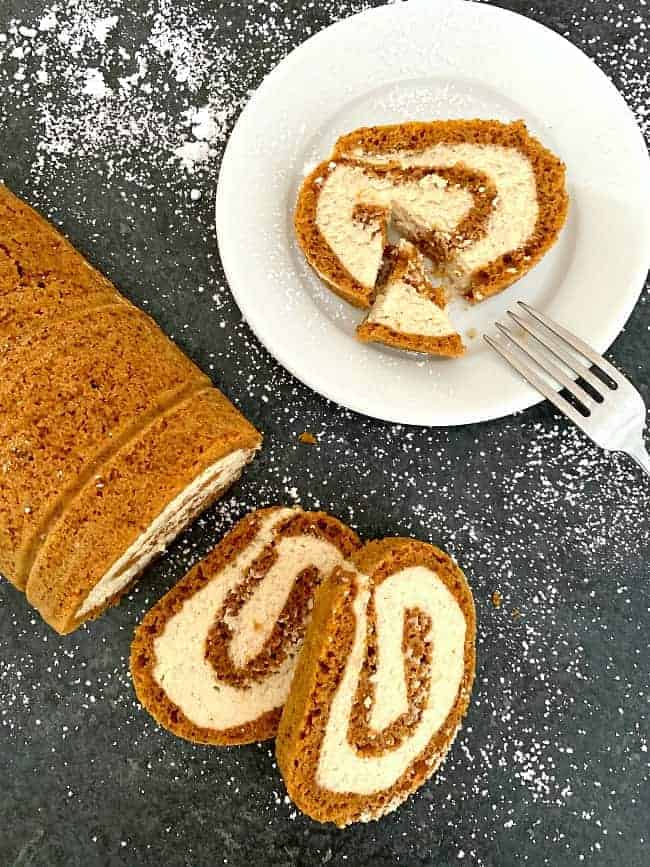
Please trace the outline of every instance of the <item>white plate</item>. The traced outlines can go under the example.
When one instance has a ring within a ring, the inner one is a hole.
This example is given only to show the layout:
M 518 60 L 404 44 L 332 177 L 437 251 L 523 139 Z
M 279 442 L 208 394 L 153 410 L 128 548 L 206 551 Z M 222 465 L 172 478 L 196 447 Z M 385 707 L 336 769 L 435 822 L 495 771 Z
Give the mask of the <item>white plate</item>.
M 239 118 L 224 155 L 217 191 L 216 214 L 220 254 L 230 286 L 243 315 L 264 345 L 290 372 L 319 393 L 353 410 L 389 421 L 427 425 L 453 425 L 500 417 L 534 404 L 541 398 L 502 363 L 480 338 L 518 297 L 533 302 L 603 352 L 619 333 L 640 294 L 650 262 L 650 164 L 644 141 L 626 104 L 605 75 L 576 47 L 544 26 L 499 8 L 458 0 L 415 0 L 366 11 L 337 23 L 309 39 L 282 61 L 262 83 Z M 291 220 L 297 191 L 306 169 L 328 156 L 337 136 L 358 126 L 452 117 L 523 118 L 531 131 L 566 161 L 571 202 L 569 219 L 558 242 L 541 263 L 513 288 L 472 308 L 458 300 L 453 318 L 463 335 L 474 329 L 479 336 L 468 340 L 468 354 L 458 361 L 430 358 L 357 342 L 352 335 L 361 314 L 329 292 L 307 266 L 295 241 Z

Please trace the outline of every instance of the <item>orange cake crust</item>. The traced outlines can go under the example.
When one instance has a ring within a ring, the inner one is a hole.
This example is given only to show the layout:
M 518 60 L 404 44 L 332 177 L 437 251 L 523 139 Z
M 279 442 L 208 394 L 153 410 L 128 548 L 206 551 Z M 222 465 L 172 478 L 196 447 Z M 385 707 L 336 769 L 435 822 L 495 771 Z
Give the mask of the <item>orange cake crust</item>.
M 364 322 L 358 326 L 356 333 L 358 338 L 361 342 L 374 343 L 380 343 L 394 348 L 444 357 L 454 358 L 462 356 L 465 351 L 461 336 L 456 333 L 443 337 L 429 337 L 417 334 L 396 330 L 385 325 L 374 323 Z
M 275 735 L 281 712 L 281 705 L 271 708 L 239 725 L 218 728 L 196 725 L 167 693 L 156 677 L 156 640 L 162 636 L 168 623 L 188 601 L 212 582 L 222 580 L 225 566 L 236 563 L 237 558 L 253 544 L 268 520 L 278 516 L 278 523 L 273 525 L 271 537 L 254 559 L 240 581 L 227 595 L 222 609 L 215 610 L 207 636 L 196 635 L 195 640 L 201 643 L 203 657 L 215 679 L 215 690 L 222 683 L 237 690 L 244 700 L 274 672 L 296 654 L 302 641 L 315 590 L 324 576 L 317 563 L 301 571 L 296 577 L 278 618 L 259 651 L 243 666 L 234 665 L 229 648 L 233 635 L 231 625 L 279 557 L 278 546 L 284 538 L 318 538 L 330 543 L 339 551 L 341 560 L 347 560 L 361 544 L 355 533 L 335 518 L 323 512 L 305 512 L 296 508 L 284 511 L 278 507 L 258 510 L 246 516 L 232 529 L 204 560 L 198 564 L 149 611 L 135 633 L 131 653 L 131 670 L 136 693 L 141 703 L 162 726 L 178 736 L 199 743 L 234 745 L 267 739 Z
M 431 776 L 448 751 L 468 708 L 475 667 L 475 613 L 471 591 L 462 572 L 447 554 L 432 545 L 408 539 L 394 538 L 369 543 L 353 557 L 354 569 L 338 568 L 318 591 L 311 621 L 279 727 L 276 743 L 276 756 L 290 797 L 301 810 L 316 820 L 344 826 L 355 821 L 375 819 L 398 806 Z M 375 698 L 374 673 L 383 645 L 377 642 L 374 600 L 383 582 L 401 570 L 422 565 L 436 574 L 459 605 L 465 622 L 462 677 L 455 700 L 443 723 L 391 786 L 368 794 L 331 790 L 318 784 L 318 772 L 328 721 L 345 672 L 346 663 L 353 648 L 356 628 L 355 602 L 359 593 L 368 593 L 368 626 L 366 651 L 353 698 L 346 739 L 349 746 L 365 760 L 373 761 L 376 756 L 388 755 L 408 741 L 421 713 L 423 690 L 428 689 L 427 666 L 437 648 L 429 642 L 427 617 L 419 610 L 410 610 L 404 621 L 401 644 L 407 683 L 408 710 L 382 731 L 369 733 L 368 720 Z M 373 653 L 366 652 L 372 642 Z
M 17 197 L 5 186 L 0 183 L 0 340 L 4 339 L 51 324 L 56 320 L 101 305 L 116 303 L 128 303 L 117 291 L 110 281 L 88 263 L 60 233 L 35 211 Z

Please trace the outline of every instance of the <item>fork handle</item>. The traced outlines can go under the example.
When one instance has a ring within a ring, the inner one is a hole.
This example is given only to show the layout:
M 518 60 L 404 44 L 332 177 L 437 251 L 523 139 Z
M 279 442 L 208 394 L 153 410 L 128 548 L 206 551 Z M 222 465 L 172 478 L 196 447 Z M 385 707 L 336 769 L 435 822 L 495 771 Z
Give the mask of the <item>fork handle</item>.
M 642 438 L 641 438 L 637 446 L 633 447 L 625 451 L 644 471 L 650 478 L 650 456 Z

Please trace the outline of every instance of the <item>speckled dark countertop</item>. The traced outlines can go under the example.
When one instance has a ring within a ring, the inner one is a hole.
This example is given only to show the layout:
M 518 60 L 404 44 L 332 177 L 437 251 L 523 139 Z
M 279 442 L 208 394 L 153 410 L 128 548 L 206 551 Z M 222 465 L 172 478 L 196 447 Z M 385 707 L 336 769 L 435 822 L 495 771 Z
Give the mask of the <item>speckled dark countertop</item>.
M 543 405 L 516 418 L 458 429 L 430 430 L 383 424 L 343 411 L 296 382 L 269 357 L 242 322 L 219 265 L 213 229 L 213 193 L 223 144 L 248 93 L 283 55 L 317 29 L 362 7 L 361 2 L 219 2 L 208 0 L 2 0 L 0 15 L 0 177 L 59 224 L 88 256 L 173 336 L 266 434 L 265 450 L 231 493 L 178 541 L 122 605 L 67 639 L 53 635 L 4 581 L 0 587 L 0 863 L 10 865 L 307 865 L 596 864 L 638 867 L 648 864 L 648 762 L 650 487 L 628 463 L 604 456 Z M 397 533 L 426 537 L 450 549 L 466 569 L 475 591 L 479 618 L 478 675 L 470 714 L 443 770 L 399 811 L 379 823 L 339 831 L 310 822 L 287 803 L 268 743 L 224 751 L 192 746 L 157 728 L 135 700 L 126 666 L 132 629 L 146 608 L 252 506 L 296 500 L 331 510 L 369 537 Z M 613 78 L 648 133 L 650 8 L 644 0 L 535 3 L 513 0 L 497 4 L 541 20 L 579 45 Z M 648 287 L 612 353 L 649 399 Z M 318 434 L 318 446 L 301 445 L 296 438 L 304 429 Z M 490 604 L 494 589 L 503 594 L 501 608 Z

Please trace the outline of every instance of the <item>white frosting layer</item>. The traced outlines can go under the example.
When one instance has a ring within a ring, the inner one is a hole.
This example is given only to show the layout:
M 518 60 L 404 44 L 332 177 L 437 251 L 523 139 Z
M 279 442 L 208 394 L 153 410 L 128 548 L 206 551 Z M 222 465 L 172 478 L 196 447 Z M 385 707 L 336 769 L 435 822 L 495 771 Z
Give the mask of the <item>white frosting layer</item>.
M 358 592 L 353 604 L 356 622 L 354 639 L 341 682 L 333 698 L 320 753 L 317 771 L 317 783 L 330 791 L 368 795 L 390 788 L 420 754 L 444 722 L 456 700 L 463 679 L 466 624 L 462 609 L 442 580 L 425 566 L 405 568 L 382 582 L 375 592 L 378 653 L 375 689 L 376 704 L 371 708 L 370 723 L 372 728 L 380 732 L 408 708 L 404 663 L 401 647 L 405 611 L 416 607 L 430 616 L 432 624 L 428 637 L 432 645 L 429 695 L 419 723 L 399 747 L 380 756 L 363 756 L 348 742 L 347 735 L 353 702 L 366 651 L 367 607 L 370 595 L 370 579 L 364 575 L 357 575 Z
M 234 481 L 252 455 L 252 450 L 240 449 L 234 451 L 207 468 L 173 500 L 169 503 L 152 523 L 114 564 L 111 568 L 91 590 L 77 610 L 76 617 L 84 617 L 125 587 L 139 574 L 154 557 L 164 551 L 167 546 L 193 518 L 216 491 Z
M 446 168 L 461 162 L 470 169 L 484 173 L 495 184 L 497 196 L 489 218 L 486 235 L 469 245 L 458 250 L 448 274 L 460 285 L 465 285 L 473 272 L 504 254 L 515 250 L 525 244 L 534 232 L 538 216 L 537 190 L 534 171 L 530 160 L 518 150 L 501 146 L 463 143 L 451 144 L 441 143 L 417 152 L 409 151 L 397 151 L 380 154 L 368 154 L 359 149 L 350 155 L 375 165 L 394 161 L 405 167 L 412 166 Z
M 278 557 L 253 595 L 245 604 L 236 617 L 229 617 L 226 622 L 234 634 L 230 646 L 230 656 L 234 666 L 241 667 L 261 651 L 280 615 L 298 575 L 304 569 L 313 565 L 317 566 L 322 575 L 327 575 L 344 559 L 336 546 L 310 535 L 282 539 L 277 547 Z
M 420 231 L 439 230 L 451 233 L 467 214 L 473 205 L 473 197 L 468 191 L 449 184 L 444 178 L 432 173 L 419 180 L 397 184 L 389 177 L 365 172 L 362 167 L 340 163 L 325 176 L 317 204 L 316 223 L 325 240 L 349 274 L 365 287 L 374 288 L 383 256 L 384 238 L 378 222 L 367 223 L 353 217 L 357 205 L 379 206 L 386 209 L 386 220 L 390 211 L 394 211 L 402 224 L 410 223 Z
M 413 286 L 401 280 L 389 280 L 379 292 L 366 320 L 369 323 L 384 325 L 398 332 L 429 337 L 442 337 L 456 332 L 447 315 L 431 298 L 427 297 Z
M 265 713 L 283 705 L 287 697 L 296 662 L 296 653 L 289 653 L 281 665 L 263 680 L 240 689 L 220 680 L 214 668 L 205 658 L 206 638 L 229 592 L 238 586 L 253 561 L 273 539 L 275 525 L 299 509 L 278 509 L 267 518 L 250 544 L 204 587 L 184 602 L 182 607 L 167 623 L 154 645 L 156 660 L 153 676 L 174 704 L 181 708 L 186 717 L 198 726 L 221 730 L 251 722 Z M 270 635 L 298 574 L 307 567 L 316 565 L 325 575 L 344 560 L 339 550 L 330 543 L 312 536 L 283 537 L 276 546 L 277 559 L 237 615 L 227 621 L 234 633 L 230 648 L 231 661 L 237 666 L 242 666 L 259 652 Z

